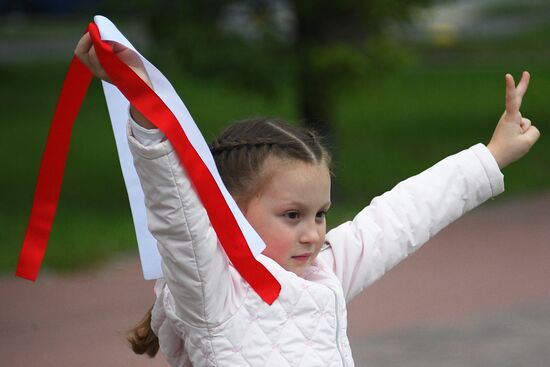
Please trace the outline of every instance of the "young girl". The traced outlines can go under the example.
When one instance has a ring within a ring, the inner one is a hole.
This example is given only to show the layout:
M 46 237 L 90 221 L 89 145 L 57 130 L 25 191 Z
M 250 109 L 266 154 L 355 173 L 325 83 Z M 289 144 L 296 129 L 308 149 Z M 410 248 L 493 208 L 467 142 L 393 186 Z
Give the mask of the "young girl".
M 469 210 L 503 191 L 503 178 L 500 169 L 523 156 L 539 137 L 539 132 L 519 111 L 530 78 L 525 71 L 517 88 L 511 75 L 506 75 L 506 108 L 488 145 L 478 144 L 445 159 L 420 174 L 402 182 L 390 191 L 375 199 L 352 220 L 326 233 L 325 215 L 330 206 L 330 157 L 316 134 L 275 119 L 251 119 L 234 124 L 212 142 L 211 149 L 222 178 L 244 215 L 266 244 L 266 250 L 256 258 L 272 273 L 282 286 L 280 295 L 272 305 L 265 303 L 240 276 L 221 249 L 205 210 L 170 144 L 152 124 L 132 108 L 128 136 L 136 168 L 145 194 L 149 228 L 157 240 L 163 263 L 164 279 L 158 280 L 155 289 L 157 298 L 151 312 L 131 338 L 134 350 L 154 356 L 159 348 L 172 366 L 354 366 L 347 336 L 346 303 L 431 238 L 434 234 Z M 88 35 L 84 35 L 74 52 L 96 75 L 105 79 L 105 73 L 97 61 Z M 142 66 L 133 64 L 138 73 L 147 78 Z

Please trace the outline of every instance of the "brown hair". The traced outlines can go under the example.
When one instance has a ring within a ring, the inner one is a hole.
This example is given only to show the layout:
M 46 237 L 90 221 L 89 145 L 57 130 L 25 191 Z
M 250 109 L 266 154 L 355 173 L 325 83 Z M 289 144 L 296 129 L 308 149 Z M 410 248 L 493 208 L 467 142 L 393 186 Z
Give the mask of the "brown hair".
M 127 339 L 134 353 L 142 355 L 145 354 L 152 358 L 156 355 L 159 349 L 159 342 L 158 338 L 154 333 L 151 327 L 152 311 L 153 307 L 151 307 L 140 322 L 127 332 Z
M 291 125 L 279 119 L 257 118 L 252 118 L 234 123 L 217 137 L 209 146 L 221 177 L 229 192 L 238 203 L 245 203 L 259 191 L 264 183 L 265 175 L 262 168 L 268 158 L 275 158 L 293 160 L 314 164 L 326 164 L 330 169 L 331 159 L 327 149 L 323 145 L 319 136 L 313 131 Z M 130 343 L 133 351 L 137 354 L 146 354 L 151 357 L 155 356 L 159 348 L 159 342 L 157 337 L 150 328 L 152 307 L 143 319 L 127 333 L 127 339 Z
M 293 160 L 314 164 L 325 164 L 330 167 L 330 155 L 315 132 L 291 125 L 279 119 L 253 118 L 234 123 L 217 137 L 210 145 L 210 149 L 213 155 L 221 177 L 228 190 L 237 202 L 246 202 L 262 188 L 265 177 L 262 167 L 268 158 L 275 158 Z

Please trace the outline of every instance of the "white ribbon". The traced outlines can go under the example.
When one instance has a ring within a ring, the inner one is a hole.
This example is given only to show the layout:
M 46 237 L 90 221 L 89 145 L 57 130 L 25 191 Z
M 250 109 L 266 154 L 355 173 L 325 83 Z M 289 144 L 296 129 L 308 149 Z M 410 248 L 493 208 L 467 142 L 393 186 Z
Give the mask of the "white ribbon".
M 248 222 L 223 184 L 208 146 L 201 133 L 184 104 L 170 83 L 158 69 L 142 56 L 122 34 L 108 18 L 101 16 L 95 16 L 94 21 L 99 29 L 102 40 L 117 42 L 134 51 L 141 59 L 150 78 L 154 90 L 176 117 L 189 140 L 208 168 L 218 185 L 254 255 L 263 251 L 265 244 Z M 143 272 L 145 279 L 154 279 L 162 277 L 161 260 L 155 240 L 147 228 L 144 195 L 135 170 L 126 135 L 126 127 L 128 120 L 129 102 L 115 86 L 103 81 L 103 88 L 108 107 L 123 175 L 129 198 L 136 234 Z

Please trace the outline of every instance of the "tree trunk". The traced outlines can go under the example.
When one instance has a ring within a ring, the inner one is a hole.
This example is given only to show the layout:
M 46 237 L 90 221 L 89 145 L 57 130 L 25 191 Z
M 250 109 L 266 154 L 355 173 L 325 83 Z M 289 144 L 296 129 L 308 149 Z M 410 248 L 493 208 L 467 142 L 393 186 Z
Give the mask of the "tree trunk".
M 315 50 L 325 42 L 326 37 L 321 26 L 308 17 L 308 13 L 301 12 L 297 10 L 297 23 L 295 45 L 298 65 L 296 79 L 298 107 L 302 117 L 304 126 L 314 130 L 322 136 L 330 149 L 334 146 L 333 114 L 334 102 L 333 104 L 332 85 L 331 78 L 327 75 L 315 65 Z
M 304 121 L 305 126 L 314 130 L 323 136 L 327 142 L 332 143 L 334 131 L 332 126 L 333 120 L 333 109 L 334 107 L 331 83 L 325 76 L 319 73 L 315 73 L 307 61 L 302 60 L 300 66 L 298 90 L 298 100 L 300 111 Z

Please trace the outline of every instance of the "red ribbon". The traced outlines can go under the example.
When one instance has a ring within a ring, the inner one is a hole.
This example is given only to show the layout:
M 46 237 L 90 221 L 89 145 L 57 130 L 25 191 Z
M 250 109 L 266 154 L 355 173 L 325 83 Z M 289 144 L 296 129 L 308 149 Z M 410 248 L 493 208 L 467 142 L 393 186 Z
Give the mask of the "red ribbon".
M 279 294 L 281 286 L 272 274 L 260 263 L 254 257 L 239 226 L 212 175 L 188 139 L 175 116 L 155 92 L 136 74 L 114 54 L 111 45 L 101 40 L 98 28 L 94 23 L 90 23 L 88 30 L 91 36 L 98 59 L 111 80 L 136 109 L 163 132 L 174 148 L 208 214 L 210 220 L 229 259 L 240 274 L 266 303 L 272 304 Z M 62 128 L 68 126 L 68 131 L 59 132 L 52 127 L 56 124 L 57 110 L 55 115 L 41 167 L 29 226 L 19 261 L 17 276 L 35 280 L 46 248 L 60 188 L 70 135 L 71 127 L 91 79 L 91 74 L 77 59 L 73 57 L 57 108 L 67 112 L 61 114 Z M 62 160 L 62 169 L 42 174 L 52 167 L 52 160 L 58 165 Z M 48 150 L 49 145 L 63 144 L 62 153 Z M 48 189 L 56 184 L 57 194 L 53 197 L 47 195 Z M 40 214 L 50 207 L 46 221 Z M 66 93 L 75 94 L 74 98 L 62 99 Z M 49 144 L 54 140 L 62 142 Z
M 37 277 L 40 266 L 45 253 L 58 202 L 66 161 L 73 124 L 92 78 L 91 72 L 75 56 L 72 60 L 60 94 L 48 136 L 40 167 L 29 221 L 19 259 L 16 272 L 17 276 L 34 281 Z

